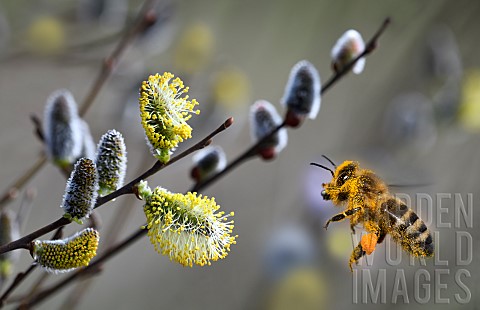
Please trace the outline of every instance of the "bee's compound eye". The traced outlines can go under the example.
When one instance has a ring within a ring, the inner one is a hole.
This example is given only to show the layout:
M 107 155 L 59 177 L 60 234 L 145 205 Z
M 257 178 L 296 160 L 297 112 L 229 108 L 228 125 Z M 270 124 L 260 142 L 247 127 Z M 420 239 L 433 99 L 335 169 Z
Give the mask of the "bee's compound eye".
M 337 186 L 342 186 L 350 177 L 351 176 L 347 173 L 349 172 L 342 172 L 338 177 L 336 183 Z
M 324 200 L 330 200 L 330 195 L 324 190 L 322 190 L 321 195 Z

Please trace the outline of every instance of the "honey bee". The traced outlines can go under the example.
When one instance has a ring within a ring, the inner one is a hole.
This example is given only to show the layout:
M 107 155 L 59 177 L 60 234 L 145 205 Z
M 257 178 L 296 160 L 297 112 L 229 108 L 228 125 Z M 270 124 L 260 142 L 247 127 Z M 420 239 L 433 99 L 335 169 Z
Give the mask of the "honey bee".
M 315 163 L 310 164 L 331 172 L 333 178 L 330 183 L 322 183 L 323 189 L 321 193 L 324 200 L 331 200 L 335 206 L 347 206 L 344 211 L 335 215 L 327 221 L 324 227 L 326 230 L 330 223 L 340 221 L 349 218 L 351 230 L 355 234 L 355 226 L 361 223 L 367 232 L 353 251 L 350 257 L 349 264 L 350 270 L 353 271 L 352 264 L 358 264 L 358 260 L 366 254 L 371 254 L 374 250 L 376 245 L 382 242 L 388 233 L 393 240 L 401 245 L 404 250 L 416 257 L 432 257 L 434 253 L 434 246 L 431 233 L 422 220 L 418 217 L 414 211 L 404 204 L 400 199 L 396 198 L 390 193 L 387 184 L 372 171 L 360 168 L 358 162 L 352 161 L 346 161 L 337 167 L 328 157 L 321 155 L 335 167 L 335 171 L 325 166 Z

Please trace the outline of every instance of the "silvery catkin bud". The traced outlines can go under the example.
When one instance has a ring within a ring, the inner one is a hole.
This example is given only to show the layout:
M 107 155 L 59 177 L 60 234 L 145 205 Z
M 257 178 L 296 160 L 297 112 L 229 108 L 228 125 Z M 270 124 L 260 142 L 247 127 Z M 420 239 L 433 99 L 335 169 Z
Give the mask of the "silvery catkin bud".
M 33 241 L 32 255 L 36 262 L 48 272 L 55 273 L 59 273 L 68 272 L 80 267 L 88 266 L 91 259 L 96 256 L 99 240 L 99 232 L 92 228 L 87 228 L 70 237 L 60 240 L 48 240 L 44 241 L 40 240 Z
M 191 175 L 193 179 L 197 182 L 201 181 L 215 173 L 219 172 L 225 168 L 227 163 L 226 156 L 223 150 L 220 146 L 209 146 L 197 152 L 192 158 L 194 165 L 191 171 Z
M 81 153 L 82 149 L 82 131 L 80 119 L 78 115 L 76 103 L 71 93 L 67 90 L 62 89 L 53 92 L 47 100 L 44 112 L 44 124 L 43 129 L 45 140 L 46 152 L 54 163 L 60 166 L 66 166 L 74 163 Z
M 82 158 L 77 161 L 67 183 L 65 193 L 63 198 L 63 202 L 61 206 L 65 212 L 64 217 L 77 222 L 80 223 L 83 218 L 88 218 L 92 211 L 96 202 L 98 194 L 98 176 L 96 166 L 93 161 L 87 158 Z
M 349 63 L 364 51 L 365 45 L 363 39 L 358 31 L 351 29 L 343 34 L 337 41 L 331 51 L 332 63 L 333 70 L 336 72 L 340 71 Z M 352 69 L 355 74 L 359 74 L 363 71 L 365 64 L 365 58 L 361 57 L 355 64 Z
M 127 162 L 126 149 L 124 139 L 121 133 L 113 129 L 106 132 L 101 138 L 98 144 L 96 157 L 95 161 L 97 168 L 99 179 L 99 192 L 100 196 L 105 196 L 116 190 L 122 186 L 124 182 Z
M 320 76 L 316 68 L 309 62 L 304 60 L 303 60 L 297 63 L 291 70 L 288 81 L 286 85 L 283 97 L 281 98 L 281 102 L 287 109 L 286 124 L 291 127 L 298 127 L 305 118 L 315 119 L 320 109 L 321 101 L 321 85 Z
M 269 134 L 278 126 L 282 123 L 282 119 L 274 107 L 270 102 L 263 100 L 257 100 L 250 108 L 250 130 L 252 139 L 255 143 L 264 137 Z M 273 135 L 266 141 L 260 145 L 259 154 L 263 159 L 272 159 L 287 145 L 287 132 L 285 128 L 283 128 Z

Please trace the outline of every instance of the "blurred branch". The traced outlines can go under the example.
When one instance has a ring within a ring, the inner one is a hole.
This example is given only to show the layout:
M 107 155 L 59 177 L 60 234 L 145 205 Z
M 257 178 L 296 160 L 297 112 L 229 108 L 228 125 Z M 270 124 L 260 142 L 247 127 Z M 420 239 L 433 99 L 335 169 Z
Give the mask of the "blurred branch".
M 120 57 L 131 43 L 135 37 L 137 35 L 155 22 L 155 15 L 153 10 L 154 0 L 146 0 L 137 20 L 134 24 L 130 31 L 127 32 L 112 53 L 106 58 L 96 79 L 92 85 L 79 110 L 80 116 L 83 116 L 91 106 L 100 91 L 111 74 Z M 1 208 L 16 197 L 17 192 L 27 184 L 30 179 L 34 177 L 47 161 L 46 155 L 42 154 L 38 160 L 21 176 L 7 189 L 0 199 L 0 208 Z
M 99 37 L 94 38 L 81 42 L 75 42 L 71 44 L 66 48 L 67 52 L 76 52 L 80 50 L 87 50 L 94 49 L 98 47 L 102 47 L 117 41 L 124 34 L 129 31 L 128 26 L 134 23 L 138 16 L 129 16 L 127 22 L 126 21 L 127 26 L 109 33 L 103 34 Z M 171 1 L 163 1 L 156 7 L 155 26 L 162 26 L 172 18 L 174 5 Z
M 29 169 L 10 186 L 0 198 L 0 209 L 4 207 L 8 202 L 16 198 L 18 191 L 25 186 L 28 181 L 35 176 L 38 171 L 43 167 L 47 160 L 46 156 L 43 153 L 32 166 L 30 169 Z
M 36 267 L 36 263 L 32 263 L 28 269 L 26 271 L 18 273 L 13 282 L 10 286 L 4 293 L 1 297 L 0 300 L 0 307 L 3 307 L 6 299 L 8 298 L 15 288 L 19 286 L 23 281 Z
M 44 134 L 42 128 L 42 122 L 39 117 L 35 114 L 31 114 L 30 118 L 33 123 L 34 123 L 35 131 L 34 131 L 36 135 L 39 139 L 40 141 L 45 142 L 45 139 Z
M 156 22 L 156 16 L 154 10 L 155 0 L 146 0 L 138 16 L 131 29 L 124 35 L 119 43 L 112 53 L 103 62 L 102 67 L 88 94 L 79 109 L 79 115 L 83 117 L 92 104 L 94 100 L 105 83 L 110 76 L 113 70 L 118 62 L 120 57 L 126 50 L 133 41 L 137 35 Z
M 24 193 L 16 214 L 16 218 L 15 220 L 18 224 L 20 231 L 23 231 L 23 225 L 26 221 L 31 211 L 33 206 L 33 202 L 37 194 L 37 190 L 34 188 L 28 188 Z

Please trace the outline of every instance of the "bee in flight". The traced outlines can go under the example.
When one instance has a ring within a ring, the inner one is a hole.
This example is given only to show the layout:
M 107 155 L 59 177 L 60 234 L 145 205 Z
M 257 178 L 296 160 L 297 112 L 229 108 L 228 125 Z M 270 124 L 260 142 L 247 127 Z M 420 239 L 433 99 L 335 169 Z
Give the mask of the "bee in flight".
M 362 223 L 366 233 L 350 255 L 349 266 L 352 272 L 352 264 L 357 263 L 362 256 L 371 254 L 374 250 L 376 245 L 382 242 L 388 233 L 393 240 L 401 245 L 404 250 L 416 257 L 432 257 L 434 253 L 434 246 L 430 232 L 423 221 L 417 216 L 415 212 L 390 193 L 386 184 L 372 171 L 360 168 L 358 162 L 352 161 L 346 161 L 337 167 L 327 156 L 321 155 L 334 166 L 335 171 L 325 166 L 315 163 L 310 164 L 326 170 L 333 174 L 331 182 L 322 184 L 323 188 L 321 194 L 324 200 L 331 200 L 335 206 L 346 206 L 345 210 L 329 219 L 324 227 L 326 230 L 330 223 L 340 221 L 349 218 L 351 230 L 355 234 L 355 225 Z

